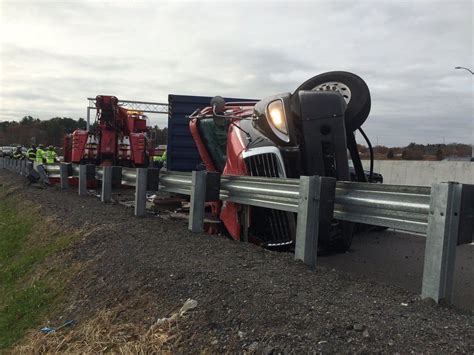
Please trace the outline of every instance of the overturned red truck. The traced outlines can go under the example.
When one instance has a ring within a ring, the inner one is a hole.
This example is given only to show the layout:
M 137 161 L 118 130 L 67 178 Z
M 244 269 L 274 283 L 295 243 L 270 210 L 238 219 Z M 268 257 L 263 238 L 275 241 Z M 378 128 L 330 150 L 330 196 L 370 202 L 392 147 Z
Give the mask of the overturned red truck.
M 146 117 L 137 111 L 130 111 L 118 105 L 119 100 L 114 96 L 104 96 L 100 95 L 96 97 L 97 119 L 97 123 L 90 131 L 84 130 L 77 130 L 65 137 L 64 150 L 65 161 L 80 164 L 93 164 L 103 166 L 147 167 L 149 163 L 150 149 L 150 144 L 147 135 L 148 130 Z
M 190 116 L 190 129 L 194 140 L 207 170 L 228 175 L 239 175 L 290 178 L 296 178 L 302 175 L 314 175 L 334 177 L 338 180 L 368 182 L 382 182 L 382 175 L 374 173 L 372 168 L 368 172 L 363 169 L 357 147 L 354 132 L 358 129 L 371 145 L 361 127 L 370 113 L 371 102 L 368 87 L 359 76 L 347 72 L 329 72 L 311 78 L 296 89 L 294 93 L 286 93 L 269 97 L 260 101 L 250 102 L 227 103 L 220 97 L 215 97 L 211 102 L 211 106 L 197 110 Z M 270 248 L 291 248 L 295 239 L 295 221 L 297 216 L 293 213 L 252 206 L 250 214 L 249 240 Z M 321 225 L 319 245 L 322 250 L 348 250 L 357 226 L 353 223 L 333 219 L 328 225 Z M 231 237 L 238 241 L 241 237 L 244 218 L 241 204 L 215 202 L 213 208 L 214 212 L 222 221 Z M 351 164 L 348 159 L 349 152 Z

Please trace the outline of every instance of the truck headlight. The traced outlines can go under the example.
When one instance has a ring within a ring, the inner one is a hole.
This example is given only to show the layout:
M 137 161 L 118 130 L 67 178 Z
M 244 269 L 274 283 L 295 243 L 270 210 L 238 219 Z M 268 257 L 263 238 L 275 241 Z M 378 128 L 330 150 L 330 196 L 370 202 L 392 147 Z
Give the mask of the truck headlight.
M 279 137 L 287 142 L 288 130 L 286 115 L 282 99 L 278 99 L 269 103 L 267 107 L 267 119 L 271 127 Z M 280 137 L 282 133 L 286 137 L 284 138 Z M 276 133 L 279 132 L 280 134 Z

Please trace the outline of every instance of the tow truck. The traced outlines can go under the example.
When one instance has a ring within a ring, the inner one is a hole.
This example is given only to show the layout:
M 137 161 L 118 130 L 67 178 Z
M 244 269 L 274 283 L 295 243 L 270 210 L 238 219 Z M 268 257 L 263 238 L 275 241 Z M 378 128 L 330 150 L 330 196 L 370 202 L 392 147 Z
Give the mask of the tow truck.
M 101 166 L 147 167 L 149 163 L 149 155 L 150 145 L 148 137 L 147 118 L 141 111 L 131 110 L 119 106 L 117 97 L 100 95 L 96 97 L 95 103 L 97 110 L 97 124 L 93 125 L 91 130 L 77 130 L 65 136 L 64 149 L 65 161 L 80 164 L 93 164 Z

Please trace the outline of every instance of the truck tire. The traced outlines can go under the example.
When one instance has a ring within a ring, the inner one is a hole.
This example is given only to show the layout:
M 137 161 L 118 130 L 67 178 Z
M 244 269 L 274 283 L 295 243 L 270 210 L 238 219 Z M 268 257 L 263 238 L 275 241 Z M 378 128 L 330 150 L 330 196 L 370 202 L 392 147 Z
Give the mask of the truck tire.
M 322 254 L 340 253 L 344 253 L 350 249 L 355 231 L 355 224 L 351 222 L 342 221 L 338 220 L 339 221 L 334 220 L 328 235 L 321 235 L 318 245 L 318 252 Z
M 347 105 L 345 116 L 346 129 L 352 131 L 357 130 L 365 121 L 370 113 L 371 103 L 370 92 L 366 84 L 363 79 L 353 73 L 341 71 L 333 71 L 324 73 L 311 78 L 299 86 L 295 91 L 295 93 L 301 90 L 305 90 L 338 91 L 344 98 Z

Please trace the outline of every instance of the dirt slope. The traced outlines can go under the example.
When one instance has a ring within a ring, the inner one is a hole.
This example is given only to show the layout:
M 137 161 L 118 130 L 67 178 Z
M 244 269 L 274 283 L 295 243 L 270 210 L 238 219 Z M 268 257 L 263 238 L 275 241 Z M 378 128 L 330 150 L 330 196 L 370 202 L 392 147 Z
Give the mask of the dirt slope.
M 74 191 L 61 191 L 57 188 L 41 189 L 25 187 L 18 192 L 26 199 L 42 206 L 44 215 L 55 214 L 67 228 L 90 228 L 91 232 L 71 248 L 71 262 L 80 261 L 87 265 L 72 282 L 64 309 L 60 311 L 61 316 L 83 322 L 104 310 L 120 307 L 120 312 L 116 321 L 150 326 L 158 318 L 167 316 L 181 307 L 188 297 L 197 300 L 198 306 L 179 322 L 180 337 L 171 350 L 188 353 L 204 350 L 214 352 L 300 353 L 313 351 L 332 352 L 425 352 L 440 353 L 457 352 L 474 353 L 474 314 L 436 305 L 419 299 L 417 295 L 396 288 L 359 280 L 331 269 L 320 267 L 311 271 L 301 263 L 294 261 L 292 255 L 267 251 L 253 245 L 233 242 L 224 237 L 191 234 L 183 221 L 163 220 L 156 217 L 134 218 L 132 210 L 113 204 L 102 204 L 94 197 L 79 198 Z M 0 169 L 0 184 L 10 184 L 22 178 Z

